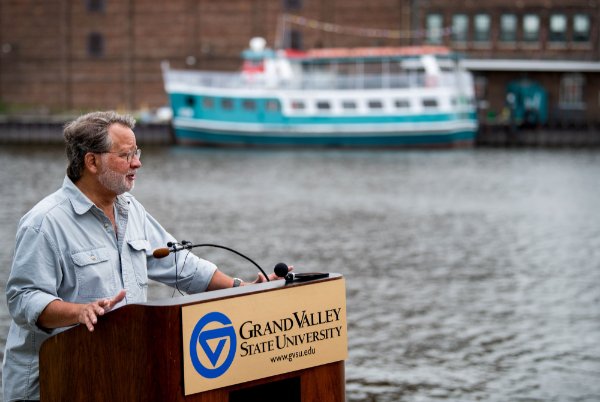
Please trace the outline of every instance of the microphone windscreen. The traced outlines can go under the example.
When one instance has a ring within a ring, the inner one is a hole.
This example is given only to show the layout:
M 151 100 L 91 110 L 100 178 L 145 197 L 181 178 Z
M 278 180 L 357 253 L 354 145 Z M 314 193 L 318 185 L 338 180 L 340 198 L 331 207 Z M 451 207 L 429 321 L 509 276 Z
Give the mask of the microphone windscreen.
M 158 248 L 153 251 L 153 257 L 158 259 L 159 258 L 163 258 L 169 255 L 171 251 L 169 248 Z
M 280 262 L 281 263 L 277 263 L 274 269 L 275 274 L 279 277 L 283 278 L 284 277 L 288 274 L 289 270 L 289 269 L 286 263 Z

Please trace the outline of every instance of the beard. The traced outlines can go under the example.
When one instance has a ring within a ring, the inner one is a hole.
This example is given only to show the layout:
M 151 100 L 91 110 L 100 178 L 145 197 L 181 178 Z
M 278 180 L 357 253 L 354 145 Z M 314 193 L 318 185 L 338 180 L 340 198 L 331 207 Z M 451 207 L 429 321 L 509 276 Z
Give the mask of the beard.
M 133 189 L 135 184 L 134 181 L 127 180 L 127 175 L 134 172 L 129 172 L 126 174 L 122 174 L 112 170 L 106 166 L 98 176 L 98 180 L 102 186 L 118 195 L 120 195 Z

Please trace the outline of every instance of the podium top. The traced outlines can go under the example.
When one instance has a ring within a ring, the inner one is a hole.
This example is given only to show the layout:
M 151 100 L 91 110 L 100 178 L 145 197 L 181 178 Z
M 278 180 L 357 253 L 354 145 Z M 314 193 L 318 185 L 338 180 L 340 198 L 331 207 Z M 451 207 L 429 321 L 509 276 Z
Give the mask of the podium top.
M 136 304 L 140 305 L 161 307 L 168 306 L 193 304 L 206 301 L 239 296 L 253 293 L 257 293 L 298 286 L 303 286 L 313 284 L 319 282 L 341 279 L 342 275 L 338 273 L 330 273 L 327 278 L 317 279 L 309 281 L 285 283 L 285 280 L 277 280 L 233 288 L 215 290 L 196 294 L 180 296 L 171 298 L 145 302 Z

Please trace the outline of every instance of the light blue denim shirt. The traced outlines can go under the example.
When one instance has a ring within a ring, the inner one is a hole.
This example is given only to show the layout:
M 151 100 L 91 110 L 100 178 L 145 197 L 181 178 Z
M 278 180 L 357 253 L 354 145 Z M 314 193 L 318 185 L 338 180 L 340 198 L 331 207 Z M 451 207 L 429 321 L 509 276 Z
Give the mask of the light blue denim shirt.
M 38 317 L 48 304 L 55 299 L 78 303 L 87 303 L 103 298 L 113 297 L 122 289 L 126 289 L 126 299 L 119 304 L 145 302 L 147 297 L 148 278 L 179 288 L 188 293 L 198 293 L 206 289 L 216 269 L 215 265 L 190 254 L 187 259 L 179 258 L 176 271 L 173 254 L 160 260 L 152 257 L 153 249 L 166 246 L 167 242 L 175 240 L 143 207 L 133 196 L 127 193 L 117 197 L 115 208 L 117 236 L 108 217 L 77 188 L 69 178 L 65 177 L 62 188 L 42 200 L 21 219 L 17 232 L 14 259 L 6 290 L 9 311 L 13 319 L 6 343 L 2 376 L 5 402 L 22 399 L 39 399 L 39 367 L 38 357 L 40 346 L 48 337 L 65 329 L 46 330 L 36 325 Z

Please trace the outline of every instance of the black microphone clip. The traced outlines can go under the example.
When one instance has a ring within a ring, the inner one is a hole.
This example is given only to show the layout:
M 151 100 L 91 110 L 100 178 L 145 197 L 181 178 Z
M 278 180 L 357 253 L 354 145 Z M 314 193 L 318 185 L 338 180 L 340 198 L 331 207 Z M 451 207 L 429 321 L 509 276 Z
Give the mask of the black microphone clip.
M 306 273 L 297 273 L 289 272 L 285 277 L 286 283 L 295 282 L 302 282 L 314 280 L 329 277 L 329 273 L 314 272 Z

